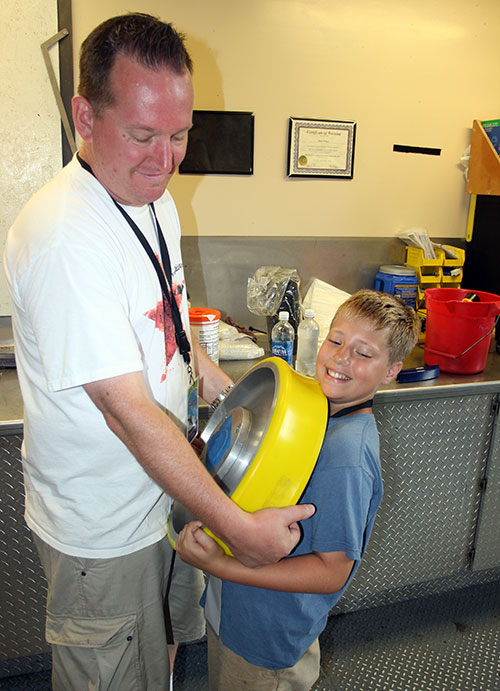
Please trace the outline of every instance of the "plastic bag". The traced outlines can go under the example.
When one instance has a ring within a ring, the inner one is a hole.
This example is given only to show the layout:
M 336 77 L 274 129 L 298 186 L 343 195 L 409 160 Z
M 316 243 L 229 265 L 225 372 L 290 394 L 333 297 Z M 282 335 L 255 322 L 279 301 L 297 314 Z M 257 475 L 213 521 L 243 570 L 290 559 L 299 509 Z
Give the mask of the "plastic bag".
M 461 157 L 459 161 L 459 163 L 462 168 L 464 172 L 464 176 L 466 183 L 468 179 L 468 174 L 470 158 L 471 146 L 469 145 L 464 152 Z
M 248 279 L 247 294 L 247 306 L 251 313 L 261 316 L 273 316 L 278 312 L 286 291 L 290 278 L 296 283 L 298 288 L 300 281 L 297 270 L 272 266 L 263 266 L 256 271 L 253 277 Z
M 245 336 L 234 340 L 230 339 L 224 339 L 219 341 L 219 360 L 249 360 L 264 357 L 265 352 L 264 348 L 260 347 L 249 338 Z
M 287 311 L 289 315 L 289 321 L 296 333 L 301 317 L 300 295 L 299 291 L 300 279 L 297 270 L 271 266 L 265 266 L 258 269 L 252 278 L 248 280 L 247 295 L 247 305 L 250 311 L 261 316 L 266 316 L 269 343 L 271 347 L 271 335 L 273 326 L 279 320 L 279 311 Z M 296 338 L 294 344 L 294 353 L 296 350 Z

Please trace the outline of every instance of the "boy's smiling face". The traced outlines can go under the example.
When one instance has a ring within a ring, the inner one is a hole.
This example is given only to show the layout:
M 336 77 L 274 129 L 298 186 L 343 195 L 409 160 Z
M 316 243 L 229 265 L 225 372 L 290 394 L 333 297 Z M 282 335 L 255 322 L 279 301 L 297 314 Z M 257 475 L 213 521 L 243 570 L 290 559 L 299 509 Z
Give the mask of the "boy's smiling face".
M 402 361 L 389 365 L 389 353 L 386 330 L 376 330 L 368 319 L 347 320 L 339 317 L 334 320 L 327 337 L 318 352 L 316 372 L 322 391 L 330 399 L 330 412 L 334 413 L 346 407 L 369 400 L 381 385 L 389 383 L 396 377 L 402 366 Z

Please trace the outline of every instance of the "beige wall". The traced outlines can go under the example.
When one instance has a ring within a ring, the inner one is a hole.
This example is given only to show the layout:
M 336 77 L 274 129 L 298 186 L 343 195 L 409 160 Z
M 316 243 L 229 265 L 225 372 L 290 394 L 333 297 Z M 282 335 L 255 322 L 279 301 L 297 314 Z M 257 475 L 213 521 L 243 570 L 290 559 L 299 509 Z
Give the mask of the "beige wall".
M 186 34 L 195 65 L 195 107 L 201 109 L 252 110 L 255 114 L 255 173 L 252 177 L 222 176 L 176 176 L 170 185 L 179 208 L 185 235 L 290 236 L 394 236 L 400 229 L 422 226 L 434 237 L 465 237 L 468 201 L 459 160 L 469 142 L 472 120 L 500 117 L 498 38 L 500 3 L 496 0 L 358 0 L 354 2 L 330 0 L 144 0 L 139 7 L 173 23 Z M 285 173 L 289 116 L 357 121 L 357 133 L 353 180 L 287 178 Z M 76 49 L 94 26 L 108 16 L 140 8 L 116 0 L 73 0 L 73 37 Z M 441 157 L 393 153 L 393 143 L 442 148 Z
M 0 126 L 2 130 L 0 140 L 0 252 L 2 256 L 8 229 L 28 199 L 61 168 L 60 120 L 41 50 L 41 45 L 57 33 L 57 0 L 38 0 L 27 3 L 22 0 L 8 0 L 2 7 L 2 38 L 0 44 L 1 91 L 0 108 Z M 6 278 L 0 265 L 0 315 L 11 314 Z M 56 75 L 58 70 L 57 46 L 49 52 Z

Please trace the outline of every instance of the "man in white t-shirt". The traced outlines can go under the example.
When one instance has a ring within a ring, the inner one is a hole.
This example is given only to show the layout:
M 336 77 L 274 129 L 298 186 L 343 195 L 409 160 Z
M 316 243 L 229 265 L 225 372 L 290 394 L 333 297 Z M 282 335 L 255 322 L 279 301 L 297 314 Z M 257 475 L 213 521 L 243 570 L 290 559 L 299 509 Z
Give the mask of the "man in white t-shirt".
M 181 36 L 171 26 L 142 13 L 111 18 L 95 29 L 82 45 L 79 90 L 73 101 L 73 120 L 83 142 L 78 156 L 29 201 L 9 232 L 4 261 L 11 296 L 18 371 L 25 407 L 25 426 L 22 452 L 26 493 L 26 521 L 32 531 L 49 584 L 46 634 L 53 647 L 53 686 L 56 691 L 75 689 L 139 690 L 168 688 L 169 664 L 163 604 L 172 556 L 165 533 L 171 496 L 178 499 L 228 544 L 237 557 L 249 567 L 272 563 L 291 551 L 300 536 L 297 522 L 312 515 L 313 506 L 270 509 L 248 515 L 237 507 L 210 478 L 186 439 L 188 389 L 197 374 L 200 395 L 210 404 L 232 384 L 192 339 L 190 353 L 184 345 L 189 326 L 177 211 L 166 186 L 185 154 L 193 107 L 192 65 Z M 203 635 L 203 618 L 197 603 L 202 575 L 176 560 L 169 599 L 175 643 Z

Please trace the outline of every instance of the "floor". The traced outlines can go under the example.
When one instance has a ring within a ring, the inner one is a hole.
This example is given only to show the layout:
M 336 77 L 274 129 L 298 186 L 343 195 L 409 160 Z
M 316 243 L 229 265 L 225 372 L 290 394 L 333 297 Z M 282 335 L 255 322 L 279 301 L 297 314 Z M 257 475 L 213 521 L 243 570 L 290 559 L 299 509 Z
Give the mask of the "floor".
M 500 581 L 467 588 L 450 593 L 331 617 L 321 639 L 322 657 L 321 675 L 313 691 L 500 691 Z M 177 660 L 174 681 L 174 691 L 207 691 L 205 642 L 180 648 Z M 0 679 L 0 691 L 50 691 L 50 670 L 22 676 Z

